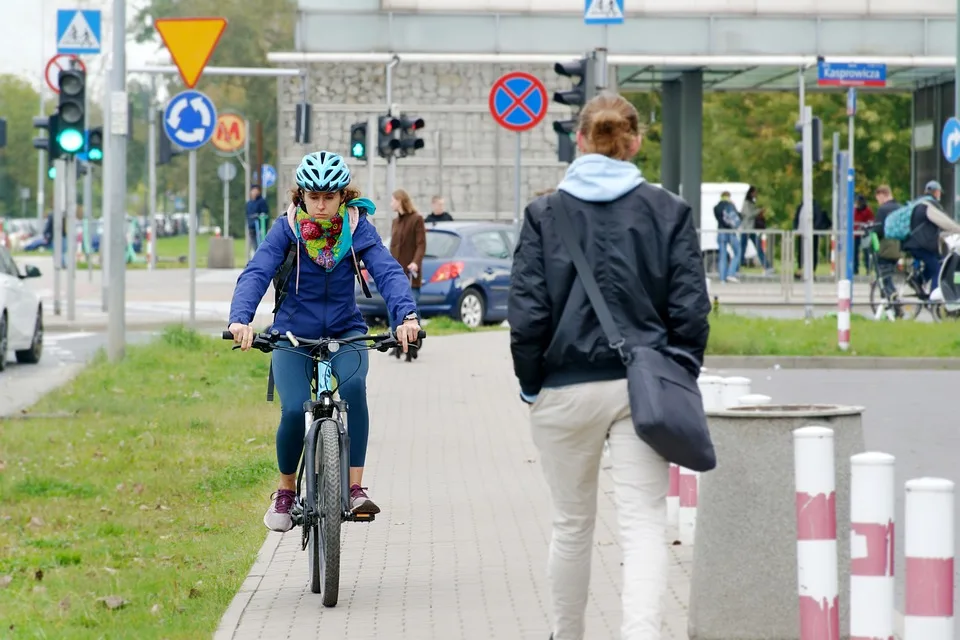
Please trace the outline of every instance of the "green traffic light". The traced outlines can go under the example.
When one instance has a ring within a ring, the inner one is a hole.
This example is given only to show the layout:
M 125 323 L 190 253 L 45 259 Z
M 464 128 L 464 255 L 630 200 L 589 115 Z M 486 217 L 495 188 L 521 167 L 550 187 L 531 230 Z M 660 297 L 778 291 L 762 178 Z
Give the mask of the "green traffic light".
M 60 148 L 66 153 L 75 153 L 83 147 L 84 141 L 84 136 L 82 132 L 72 128 L 68 128 L 62 130 L 57 137 L 57 142 Z
M 56 177 L 56 168 L 51 166 L 48 170 L 47 174 L 49 179 L 54 180 Z
M 352 157 L 359 158 L 364 156 L 364 144 L 360 142 L 355 142 L 352 147 Z
M 88 151 L 88 156 L 89 160 L 94 161 L 101 161 L 103 158 L 103 154 L 101 149 L 94 148 Z

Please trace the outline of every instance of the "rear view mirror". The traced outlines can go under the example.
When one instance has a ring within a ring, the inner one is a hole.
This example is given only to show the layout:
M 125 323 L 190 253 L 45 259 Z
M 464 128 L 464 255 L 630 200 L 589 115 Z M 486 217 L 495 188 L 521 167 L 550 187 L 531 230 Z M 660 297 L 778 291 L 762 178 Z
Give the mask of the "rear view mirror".
M 41 277 L 41 272 L 36 266 L 32 265 L 26 265 L 25 268 L 24 278 L 36 278 Z

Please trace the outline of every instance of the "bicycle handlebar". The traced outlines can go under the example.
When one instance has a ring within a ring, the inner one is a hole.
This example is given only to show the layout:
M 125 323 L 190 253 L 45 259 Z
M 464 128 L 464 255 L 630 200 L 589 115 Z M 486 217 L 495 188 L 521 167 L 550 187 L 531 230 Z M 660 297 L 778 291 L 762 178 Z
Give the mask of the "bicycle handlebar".
M 385 351 L 390 348 L 399 345 L 399 341 L 393 333 L 389 333 L 373 335 L 368 334 L 338 339 L 331 338 L 313 339 L 300 338 L 290 333 L 282 334 L 276 329 L 268 333 L 259 333 L 255 334 L 251 347 L 266 353 L 274 349 L 278 341 L 282 339 L 290 339 L 293 346 L 314 347 L 327 347 L 332 344 L 344 345 L 359 342 L 371 342 L 376 343 L 370 348 L 381 351 Z M 221 339 L 234 341 L 234 334 L 228 330 L 223 330 Z M 426 333 L 422 328 L 418 333 L 418 342 L 426 337 Z

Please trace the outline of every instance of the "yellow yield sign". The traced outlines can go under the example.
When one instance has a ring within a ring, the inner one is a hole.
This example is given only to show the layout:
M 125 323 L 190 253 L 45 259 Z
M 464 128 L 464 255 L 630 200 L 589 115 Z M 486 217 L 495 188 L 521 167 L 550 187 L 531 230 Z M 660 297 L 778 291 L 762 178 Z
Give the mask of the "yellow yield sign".
M 187 87 L 194 88 L 218 43 L 227 25 L 226 19 L 219 17 L 196 18 L 159 18 L 154 21 L 154 25 L 161 37 L 179 71 L 182 78 Z

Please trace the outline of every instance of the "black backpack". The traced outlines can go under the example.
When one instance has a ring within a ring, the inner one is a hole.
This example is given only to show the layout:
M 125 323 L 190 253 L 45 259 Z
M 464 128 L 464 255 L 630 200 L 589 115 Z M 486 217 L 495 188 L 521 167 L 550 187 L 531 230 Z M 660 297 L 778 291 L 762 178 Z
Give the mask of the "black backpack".
M 299 248 L 298 242 L 294 241 L 288 247 L 285 259 L 275 274 L 272 281 L 275 292 L 275 306 L 273 310 L 274 320 L 287 295 L 291 278 L 294 270 Z M 366 298 L 373 298 L 366 281 L 362 276 L 355 252 L 351 249 L 351 260 L 353 264 L 355 275 Z M 267 401 L 272 402 L 274 398 L 274 380 L 271 362 L 268 378 Z

